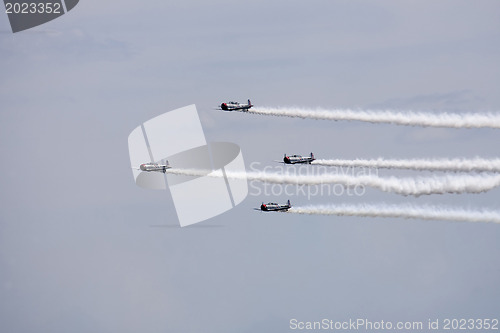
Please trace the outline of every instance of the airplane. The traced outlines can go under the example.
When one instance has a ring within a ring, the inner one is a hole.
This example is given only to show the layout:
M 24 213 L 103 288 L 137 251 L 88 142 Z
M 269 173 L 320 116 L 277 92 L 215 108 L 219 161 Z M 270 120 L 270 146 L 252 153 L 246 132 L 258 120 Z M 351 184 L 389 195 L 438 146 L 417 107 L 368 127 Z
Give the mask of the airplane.
M 241 104 L 237 102 L 231 101 L 226 103 L 222 103 L 220 106 L 220 109 L 226 111 L 233 111 L 240 110 L 247 111 L 253 106 L 251 103 L 250 99 L 248 99 L 248 104 Z
M 166 173 L 166 169 L 172 168 L 171 167 L 168 162 L 169 161 L 165 161 L 165 164 L 153 163 L 149 163 L 141 164 L 139 168 L 140 170 L 149 172 L 153 171 L 157 172 L 161 172 Z
M 266 204 L 262 203 L 260 209 L 263 211 L 287 211 L 292 207 L 289 199 L 287 202 L 288 203 L 283 205 L 275 203 L 268 203 Z
M 283 160 L 284 164 L 289 164 L 306 163 L 311 164 L 315 159 L 313 154 L 311 151 L 310 157 L 303 157 L 299 155 L 295 155 L 287 156 L 285 153 Z

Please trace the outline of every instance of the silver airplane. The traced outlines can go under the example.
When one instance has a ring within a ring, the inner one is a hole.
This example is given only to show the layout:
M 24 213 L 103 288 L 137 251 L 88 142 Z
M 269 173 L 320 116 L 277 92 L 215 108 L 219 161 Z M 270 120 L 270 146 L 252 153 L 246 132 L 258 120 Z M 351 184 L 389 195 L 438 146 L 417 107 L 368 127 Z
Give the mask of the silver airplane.
M 229 111 L 243 110 L 245 111 L 249 110 L 249 109 L 254 106 L 251 103 L 250 99 L 248 99 L 248 104 L 241 104 L 237 102 L 232 101 L 225 103 L 225 102 L 220 105 L 220 110 Z
M 141 164 L 138 170 L 149 172 L 153 172 L 152 171 L 156 172 L 160 172 L 165 173 L 167 169 L 171 168 L 171 167 L 168 162 L 169 161 L 165 161 L 165 164 L 153 163 L 149 163 Z
M 260 209 L 263 211 L 287 211 L 292 207 L 289 199 L 287 202 L 288 203 L 283 205 L 276 203 L 268 203 L 266 204 L 262 203 Z
M 310 157 L 303 157 L 299 155 L 293 155 L 287 156 L 285 153 L 283 160 L 284 163 L 287 164 L 291 164 L 306 163 L 311 164 L 315 159 L 313 154 L 311 151 Z

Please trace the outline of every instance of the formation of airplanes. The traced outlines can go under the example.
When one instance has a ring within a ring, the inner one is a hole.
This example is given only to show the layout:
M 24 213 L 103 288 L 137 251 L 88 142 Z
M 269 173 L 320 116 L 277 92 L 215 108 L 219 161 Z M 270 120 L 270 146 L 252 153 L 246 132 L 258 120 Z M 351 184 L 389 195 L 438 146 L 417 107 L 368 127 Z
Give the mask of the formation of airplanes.
M 284 155 L 283 163 L 288 164 L 311 164 L 315 159 L 314 154 L 311 152 L 310 156 L 304 157 L 300 155 Z M 166 160 L 165 164 L 159 163 L 147 163 L 141 164 L 137 169 L 146 172 L 159 172 L 166 173 L 166 170 L 172 168 Z M 269 212 L 274 211 L 288 211 L 292 206 L 289 199 L 286 204 L 280 204 L 272 202 L 266 203 L 263 202 L 260 207 L 261 211 Z M 237 102 L 225 102 L 220 105 L 220 110 L 229 111 L 235 111 L 240 110 L 247 111 L 253 106 L 251 102 L 249 98 L 247 104 L 241 104 Z

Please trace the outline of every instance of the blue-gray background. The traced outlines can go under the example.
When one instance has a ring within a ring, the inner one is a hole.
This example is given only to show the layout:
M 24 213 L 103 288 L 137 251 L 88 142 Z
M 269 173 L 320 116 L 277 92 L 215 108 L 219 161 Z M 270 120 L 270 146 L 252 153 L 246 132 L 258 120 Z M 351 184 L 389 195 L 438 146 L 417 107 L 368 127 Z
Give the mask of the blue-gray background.
M 285 153 L 314 154 L 319 158 L 498 157 L 499 130 L 436 129 L 265 117 L 212 110 L 224 100 L 252 101 L 255 105 L 277 106 L 385 108 L 459 112 L 500 110 L 500 3 L 496 1 L 207 1 L 85 1 L 57 20 L 28 31 L 11 34 L 6 15 L 0 15 L 0 331 L 13 332 L 287 332 L 290 318 L 302 320 L 365 318 L 373 320 L 422 320 L 451 317 L 500 318 L 500 230 L 499 225 L 392 219 L 370 219 L 262 213 L 251 210 L 263 200 L 285 201 L 288 196 L 268 197 L 252 195 L 233 210 L 194 227 L 179 229 L 169 192 L 146 191 L 135 186 L 129 164 L 127 137 L 134 127 L 158 114 L 193 103 L 197 105 L 208 141 L 229 141 L 241 145 L 247 166 L 256 160 L 269 167 Z M 426 203 L 498 209 L 499 189 L 476 195 L 450 195 L 408 198 L 367 188 L 365 196 L 290 197 L 293 204 L 349 202 Z M 381 175 L 408 173 L 380 170 Z

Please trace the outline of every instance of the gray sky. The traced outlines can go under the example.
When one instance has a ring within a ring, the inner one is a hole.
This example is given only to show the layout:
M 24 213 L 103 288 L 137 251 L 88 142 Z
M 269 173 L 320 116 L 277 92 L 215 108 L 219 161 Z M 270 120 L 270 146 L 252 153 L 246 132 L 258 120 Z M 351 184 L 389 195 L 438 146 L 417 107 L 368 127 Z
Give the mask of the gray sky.
M 407 110 L 470 112 L 500 110 L 500 20 L 500 3 L 493 1 L 278 1 L 147 2 L 82 0 L 69 14 L 31 30 L 12 35 L 6 15 L 0 15 L 0 183 L 0 332 L 288 332 L 290 318 L 305 320 L 367 318 L 371 320 L 416 321 L 450 318 L 500 318 L 499 225 L 411 220 L 265 214 L 252 210 L 263 201 L 286 201 L 287 196 L 267 197 L 251 195 L 234 209 L 194 227 L 180 228 L 169 192 L 140 190 L 134 183 L 129 164 L 127 136 L 139 124 L 162 113 L 195 103 L 208 141 L 228 141 L 240 145 L 248 169 L 253 161 L 272 167 L 283 154 L 306 154 L 313 151 L 318 158 L 498 157 L 500 132 L 492 129 L 438 129 L 265 117 L 213 110 L 221 101 L 251 99 L 255 105 L 275 106 L 387 108 Z M 290 197 L 293 205 L 337 203 L 428 203 L 473 208 L 483 207 L 498 210 L 499 188 L 483 194 L 406 197 L 370 189 L 361 197 L 338 196 Z M 414 175 L 418 173 L 380 170 L 379 175 Z

